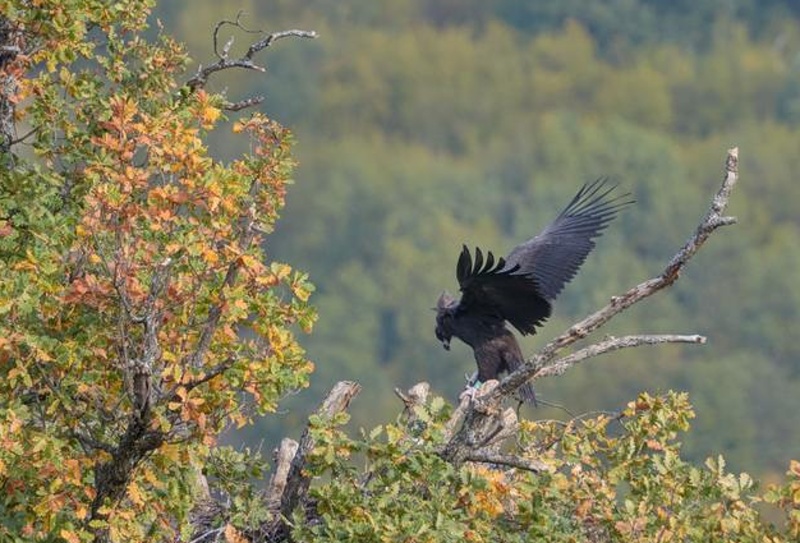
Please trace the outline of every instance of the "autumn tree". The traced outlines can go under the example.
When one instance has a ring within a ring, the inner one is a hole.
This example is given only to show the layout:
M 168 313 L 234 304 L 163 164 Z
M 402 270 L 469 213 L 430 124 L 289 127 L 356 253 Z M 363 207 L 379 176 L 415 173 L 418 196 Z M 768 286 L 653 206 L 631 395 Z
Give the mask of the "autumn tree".
M 312 289 L 304 274 L 269 259 L 266 239 L 279 213 L 293 166 L 289 131 L 258 113 L 233 124 L 231 136 L 250 140 L 250 152 L 225 164 L 210 157 L 205 135 L 221 126 L 226 113 L 259 103 L 256 97 L 236 103 L 203 89 L 210 76 L 232 67 L 262 70 L 255 55 L 282 37 L 315 35 L 297 31 L 266 35 L 239 58 L 229 57 L 228 46 L 218 43 L 217 58 L 190 77 L 185 72 L 189 60 L 180 45 L 161 32 L 153 41 L 145 38 L 151 2 L 0 1 L 0 79 L 0 148 L 3 170 L 0 200 L 0 372 L 0 428 L 1 540 L 131 541 L 166 540 L 189 535 L 189 516 L 198 495 L 198 475 L 212 455 L 225 456 L 214 444 L 224 426 L 246 424 L 254 414 L 274 410 L 280 397 L 305 384 L 313 367 L 296 341 L 296 332 L 310 330 L 315 315 L 306 302 Z
M 313 366 L 297 343 L 296 332 L 310 330 L 315 315 L 307 303 L 312 288 L 304 274 L 270 258 L 270 239 L 293 168 L 290 132 L 261 114 L 246 114 L 234 122 L 230 116 L 260 103 L 261 97 L 232 97 L 206 90 L 207 83 L 234 68 L 262 71 L 262 50 L 287 37 L 314 37 L 315 33 L 291 30 L 258 36 L 240 56 L 233 53 L 225 29 L 251 33 L 236 17 L 212 29 L 215 58 L 192 70 L 183 48 L 158 28 L 154 38 L 146 38 L 152 1 L 0 0 L 0 429 L 0 539 L 12 541 L 361 541 L 631 541 L 719 539 L 781 542 L 800 536 L 800 467 L 793 462 L 786 482 L 758 495 L 749 476 L 728 474 L 721 458 L 694 467 L 681 458 L 678 437 L 693 415 L 685 394 L 641 395 L 617 413 L 581 417 L 567 422 L 521 421 L 503 403 L 522 381 L 556 374 L 599 352 L 666 341 L 701 342 L 697 335 L 611 338 L 565 356 L 560 353 L 625 308 L 674 282 L 685 264 L 713 230 L 731 222 L 722 214 L 738 168 L 732 152 L 723 189 L 695 235 L 658 277 L 616 297 L 610 305 L 571 328 L 505 381 L 489 383 L 453 408 L 422 385 L 400 394 L 405 409 L 397 420 L 351 438 L 341 427 L 360 385 L 344 381 L 332 389 L 297 443 L 287 438 L 279 448 L 267 490 L 258 490 L 267 465 L 256 453 L 218 446 L 218 436 L 227 425 L 246 425 L 254 414 L 273 411 L 284 394 L 306 385 Z M 215 159 L 206 142 L 216 129 L 250 143 L 249 152 L 226 162 Z M 787 524 L 775 527 L 763 521 L 753 505 L 765 500 L 788 512 Z

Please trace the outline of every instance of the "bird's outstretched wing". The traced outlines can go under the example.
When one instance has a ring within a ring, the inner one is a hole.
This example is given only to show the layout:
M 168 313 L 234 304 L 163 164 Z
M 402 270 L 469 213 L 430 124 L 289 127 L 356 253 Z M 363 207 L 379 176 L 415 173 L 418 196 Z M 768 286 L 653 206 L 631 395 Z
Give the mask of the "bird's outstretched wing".
M 523 334 L 534 334 L 536 327 L 551 315 L 551 303 L 573 277 L 595 244 L 595 239 L 615 216 L 619 209 L 633 202 L 626 195 L 610 198 L 615 186 L 607 186 L 607 179 L 601 178 L 592 183 L 584 185 L 559 216 L 538 235 L 514 248 L 505 259 L 501 258 L 496 261 L 492 253 L 488 253 L 485 262 L 482 252 L 476 248 L 474 263 L 467 247 L 463 247 L 457 265 L 457 278 L 463 295 L 459 305 L 459 311 L 477 315 L 485 315 L 508 321 Z
M 628 193 L 615 197 L 609 197 L 617 185 L 609 186 L 605 177 L 583 186 L 557 218 L 538 235 L 514 248 L 506 258 L 507 266 L 517 268 L 517 273 L 533 278 L 541 296 L 550 301 L 554 300 L 562 290 L 565 284 L 573 278 L 589 253 L 595 247 L 595 241 L 621 208 L 634 202 Z

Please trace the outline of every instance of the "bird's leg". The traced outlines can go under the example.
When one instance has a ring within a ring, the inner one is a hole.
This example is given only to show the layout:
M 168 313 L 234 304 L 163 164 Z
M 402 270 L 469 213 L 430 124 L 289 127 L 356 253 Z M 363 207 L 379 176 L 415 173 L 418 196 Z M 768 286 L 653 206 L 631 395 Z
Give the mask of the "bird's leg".
M 465 388 L 459 396 L 459 402 L 463 401 L 466 397 L 470 400 L 470 402 L 474 401 L 476 394 L 480 387 L 480 382 L 477 386 L 469 385 Z
M 466 382 L 465 390 L 459 395 L 459 402 L 463 399 L 465 395 L 468 395 L 470 402 L 474 400 L 477 390 L 481 387 L 483 383 L 478 380 L 478 372 L 474 372 L 471 376 L 467 374 L 464 375 Z

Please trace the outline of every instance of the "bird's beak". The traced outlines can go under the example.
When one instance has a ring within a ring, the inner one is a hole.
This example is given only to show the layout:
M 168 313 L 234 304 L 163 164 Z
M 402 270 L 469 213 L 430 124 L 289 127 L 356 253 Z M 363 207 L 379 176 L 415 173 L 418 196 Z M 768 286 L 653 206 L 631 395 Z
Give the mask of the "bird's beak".
M 450 340 L 448 339 L 444 339 L 443 341 L 442 339 L 442 344 L 445 350 L 450 350 Z

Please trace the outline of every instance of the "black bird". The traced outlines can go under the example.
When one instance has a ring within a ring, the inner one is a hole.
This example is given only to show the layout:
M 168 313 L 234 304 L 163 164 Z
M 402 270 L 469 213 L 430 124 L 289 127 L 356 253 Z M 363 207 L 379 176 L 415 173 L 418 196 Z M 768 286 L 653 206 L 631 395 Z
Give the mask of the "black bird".
M 457 262 L 456 275 L 462 295 L 458 301 L 445 291 L 437 302 L 435 335 L 448 351 L 453 335 L 473 348 L 478 368 L 477 381 L 481 383 L 497 377 L 503 371 L 513 372 L 525 361 L 514 335 L 505 325 L 506 320 L 523 335 L 534 334 L 551 314 L 551 305 L 566 283 L 571 280 L 595 245 L 595 241 L 621 208 L 633 202 L 627 194 L 611 197 L 616 185 L 609 186 L 605 177 L 583 186 L 557 218 L 538 235 L 514 248 L 505 259 L 496 259 L 490 251 L 485 258 L 480 249 L 476 247 L 474 260 L 465 244 Z M 536 404 L 533 385 L 526 383 L 520 387 L 521 399 Z

